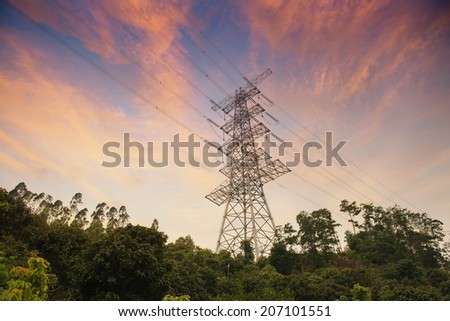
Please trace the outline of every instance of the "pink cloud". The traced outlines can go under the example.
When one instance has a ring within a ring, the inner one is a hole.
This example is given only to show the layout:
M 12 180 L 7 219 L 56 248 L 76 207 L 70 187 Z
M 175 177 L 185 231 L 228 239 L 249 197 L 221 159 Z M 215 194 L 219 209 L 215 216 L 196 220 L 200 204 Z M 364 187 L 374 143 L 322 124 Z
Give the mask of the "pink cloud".
M 384 89 L 387 97 L 392 93 L 409 85 L 414 81 L 422 81 L 430 71 L 430 67 L 435 67 L 442 52 L 448 52 L 448 44 L 442 42 L 450 27 L 449 10 L 440 12 L 426 9 L 422 6 L 406 1 L 338 1 L 259 1 L 258 4 L 242 2 L 243 13 L 248 17 L 255 51 L 270 51 L 272 60 L 287 54 L 295 72 L 290 76 L 300 78 L 305 86 L 316 95 L 326 95 L 336 102 L 368 94 L 375 88 L 382 86 L 386 79 L 392 79 L 391 89 Z
M 129 52 L 136 52 L 151 47 L 153 52 L 161 55 L 168 51 L 170 45 L 178 36 L 177 24 L 173 21 L 181 22 L 189 7 L 189 2 L 183 1 L 179 3 L 166 1 L 159 3 L 144 1 L 107 1 L 91 2 L 81 1 L 74 3 L 60 1 L 38 2 L 30 0 L 23 1 L 13 1 L 13 5 L 21 10 L 38 22 L 48 25 L 63 34 L 69 35 L 77 38 L 90 50 L 113 62 L 120 63 L 124 59 L 117 53 L 119 48 L 126 47 Z M 106 39 L 101 42 L 99 38 Z
M 12 3 L 38 23 L 47 25 L 64 35 L 75 37 L 89 50 L 97 54 L 103 59 L 103 63 L 113 66 L 119 64 L 127 64 L 135 79 L 133 85 L 143 98 L 171 112 L 178 113 L 182 117 L 187 117 L 186 104 L 178 98 L 185 96 L 189 93 L 188 85 L 175 74 L 173 70 L 177 70 L 180 74 L 187 74 L 188 69 L 183 62 L 179 61 L 180 46 L 176 44 L 180 37 L 178 26 L 186 22 L 186 16 L 190 8 L 190 3 L 185 1 L 179 3 L 166 1 L 160 3 L 144 1 L 102 1 L 88 4 L 83 2 L 69 3 L 62 1 L 43 2 L 37 3 L 33 1 L 18 1 Z M 114 68 L 112 73 L 117 79 L 121 79 L 123 75 L 115 73 Z M 149 103 L 145 103 L 145 108 L 139 109 L 146 114 Z

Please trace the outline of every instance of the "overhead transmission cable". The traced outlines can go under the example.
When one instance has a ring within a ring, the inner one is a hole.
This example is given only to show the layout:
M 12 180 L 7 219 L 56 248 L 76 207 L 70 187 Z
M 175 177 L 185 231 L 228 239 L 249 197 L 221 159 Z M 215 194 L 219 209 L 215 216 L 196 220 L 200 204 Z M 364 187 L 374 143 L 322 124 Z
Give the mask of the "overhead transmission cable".
M 186 19 L 209 44 L 217 51 L 240 76 L 244 78 L 245 76 L 240 70 L 223 52 L 213 41 L 211 41 L 207 35 L 185 14 Z M 347 158 L 348 161 L 363 173 L 400 199 L 412 206 L 422 212 L 422 210 L 412 203 L 404 198 L 377 179 L 368 173 L 354 162 Z M 261 94 L 261 96 L 267 100 L 269 104 L 273 106 L 282 112 L 286 116 L 291 120 L 295 122 L 305 130 L 323 143 L 323 139 L 310 130 L 305 126 L 271 100 L 265 96 Z M 392 203 L 395 204 L 395 202 L 391 199 L 354 174 L 348 170 L 344 168 L 345 171 L 362 183 L 378 194 Z M 282 124 L 283 128 L 285 126 Z
M 122 87 L 141 99 L 156 110 L 186 130 L 193 133 L 194 135 L 205 143 L 217 148 L 217 146 L 206 139 L 201 135 L 197 133 L 189 126 L 180 120 L 165 111 L 159 106 L 155 104 L 144 96 L 139 92 L 97 64 L 87 56 L 70 44 L 53 33 L 49 28 L 44 25 L 39 23 L 25 13 L 20 9 L 8 3 L 6 3 L 9 7 L 42 31 L 50 37 L 58 42 L 81 59 L 93 67 L 98 71 L 102 73 Z M 321 205 L 297 192 L 293 192 L 298 196 L 320 206 Z M 283 188 L 288 189 L 280 184 L 279 184 Z
M 213 44 L 213 42 L 209 40 L 199 28 L 195 26 L 191 19 L 186 16 L 187 19 L 202 36 L 210 43 L 241 76 L 248 81 L 248 79 L 223 53 L 217 46 Z M 200 47 L 191 37 L 187 37 L 191 42 L 197 49 L 200 52 L 205 56 L 212 62 L 213 62 L 216 67 L 220 65 L 209 55 L 205 49 Z M 353 194 L 356 194 L 350 189 L 355 189 L 351 187 L 341 179 L 330 173 L 330 172 L 323 168 L 323 170 L 348 187 L 343 187 L 348 190 Z M 291 132 L 291 133 L 304 140 L 303 138 L 282 123 L 280 123 L 276 118 L 272 118 L 277 120 L 280 125 Z M 228 79 L 234 83 L 236 83 L 231 77 L 223 68 L 218 68 Z M 317 188 L 322 191 L 325 191 L 316 185 L 301 177 L 297 175 L 293 175 L 307 182 L 311 185 Z M 338 184 L 324 174 L 318 174 L 324 177 L 328 180 L 338 185 Z M 274 105 L 276 104 L 269 99 L 265 99 Z M 364 196 L 368 200 L 372 201 L 370 197 Z M 356 193 L 363 194 L 356 190 Z
M 195 107 L 177 94 L 177 93 L 173 91 L 161 81 L 157 77 L 151 76 L 155 81 L 167 89 L 170 93 L 178 98 L 208 121 L 208 123 L 220 128 L 218 124 L 208 117 Z M 125 58 L 137 66 L 142 70 L 140 71 L 146 72 L 145 68 L 131 57 L 121 50 L 118 52 Z M 337 198 L 316 185 L 307 179 L 296 175 L 298 177 L 303 181 L 307 182 L 310 185 L 324 192 L 329 195 L 338 200 Z M 86 25 L 93 33 L 98 35 L 101 39 L 105 41 L 110 45 L 113 45 L 105 39 L 88 25 Z M 211 143 L 204 138 L 200 136 L 203 141 L 208 143 L 216 148 L 217 146 Z M 188 128 L 187 126 L 183 126 L 184 128 Z M 62 9 L 67 10 L 67 7 Z M 214 131 L 216 135 L 218 133 Z M 208 99 L 210 98 L 205 95 Z M 308 198 L 302 197 L 306 199 Z M 201 68 L 200 66 L 197 67 Z
M 212 120 L 205 115 L 193 105 L 185 100 L 185 99 L 172 90 L 164 83 L 157 78 L 153 76 L 151 76 L 154 80 L 167 89 L 171 94 L 175 96 L 200 115 L 207 120 L 210 125 L 212 124 L 220 129 L 220 126 Z M 337 197 L 326 191 L 315 184 L 306 179 L 295 174 L 295 176 L 303 181 L 336 199 L 339 201 Z M 124 57 L 129 60 L 141 69 L 141 71 L 146 71 L 144 67 L 133 59 L 127 54 L 121 50 L 119 50 L 120 54 Z M 187 78 L 183 77 L 187 82 L 191 85 L 201 93 L 210 101 L 212 100 L 189 80 Z M 89 29 L 110 45 L 112 45 L 108 40 L 103 37 L 87 24 L 86 25 Z M 191 131 L 199 137 L 205 142 L 217 148 L 217 146 L 211 143 L 200 135 L 189 129 Z M 205 71 L 197 64 L 194 65 L 209 79 L 211 79 Z M 69 10 L 58 3 L 57 4 L 65 10 Z M 183 128 L 188 129 L 189 127 L 183 124 L 182 123 Z M 203 50 L 203 54 L 207 57 L 207 52 Z M 175 119 L 165 112 L 166 115 L 170 116 L 173 121 Z M 331 181 L 330 179 L 322 174 L 319 174 L 325 177 Z M 105 71 L 111 78 L 112 75 Z M 183 53 L 183 50 L 177 50 L 181 53 Z M 175 70 L 179 76 L 183 76 Z M 220 70 L 224 73 L 226 72 L 223 69 Z M 194 63 L 191 59 L 187 56 L 192 63 Z M 224 88 L 219 87 L 223 92 Z M 200 51 L 202 49 L 197 46 Z M 210 56 L 210 60 L 213 61 L 213 60 Z M 177 123 L 181 123 L 178 120 Z M 99 66 L 94 66 L 97 68 Z M 160 107 L 156 107 L 157 109 Z M 80 55 L 79 53 L 76 54 Z
M 144 66 L 131 57 L 126 52 L 119 48 L 118 51 L 122 57 L 132 63 L 142 71 L 143 73 L 151 78 L 160 85 L 166 89 L 169 93 L 177 98 L 207 121 L 208 123 L 220 128 L 218 124 L 208 117 L 200 110 L 191 103 L 189 102 L 183 97 L 173 90 L 161 80 L 155 76 L 148 72 Z M 174 68 L 170 68 L 173 70 L 189 84 L 205 97 L 209 102 L 215 102 L 199 88 L 187 78 L 182 76 L 182 74 Z M 103 36 L 97 31 L 88 24 L 80 20 L 77 20 L 84 24 L 92 33 L 96 35 L 106 43 L 110 46 L 114 46 L 114 44 Z M 57 2 L 53 2 L 62 9 L 71 14 L 74 15 L 74 13 L 64 6 Z M 161 58 L 163 60 L 164 64 L 168 66 L 168 64 L 165 60 Z M 182 54 L 181 50 L 178 51 Z
M 32 18 L 20 9 L 14 6 L 9 3 L 6 3 L 11 9 L 15 11 L 42 31 L 49 36 L 58 42 L 66 48 L 74 53 L 80 58 L 118 84 L 144 101 L 151 106 L 157 111 L 161 113 L 171 120 L 179 125 L 189 132 L 192 132 L 194 135 L 205 143 L 217 148 L 217 146 L 206 139 L 201 135 L 196 132 L 189 126 L 184 123 L 148 99 L 135 89 L 123 81 L 119 79 L 102 67 L 97 64 L 86 55 L 82 53 L 72 45 L 67 42 L 56 35 L 45 25 L 39 23 Z
M 205 49 L 200 47 L 191 37 L 187 37 L 190 41 L 197 49 L 201 53 L 211 61 L 231 82 L 237 85 L 236 80 L 235 82 L 224 69 L 220 67 L 220 65 L 209 55 Z M 319 187 L 315 184 L 304 178 L 297 175 L 293 175 L 298 178 L 325 193 L 331 195 L 331 194 L 327 192 L 323 189 Z M 324 169 L 328 173 L 334 177 L 347 187 L 343 187 L 355 195 L 355 193 L 350 189 L 351 187 L 339 178 L 333 175 Z M 190 62 L 191 62 L 209 79 L 211 79 L 205 71 L 197 64 L 187 56 Z M 343 186 L 334 181 L 325 175 L 321 173 L 318 174 L 324 177 L 331 182 L 341 187 Z M 217 124 L 212 121 L 196 109 L 196 111 L 200 113 L 203 117 L 207 119 L 207 121 L 214 124 L 215 126 L 221 128 Z M 238 70 L 236 66 L 233 66 L 235 70 L 237 70 L 242 77 L 248 81 L 248 78 L 243 75 L 243 73 Z M 279 122 L 276 118 L 269 114 L 270 119 L 271 118 L 279 123 Z M 280 125 L 291 131 L 290 129 L 283 124 Z M 220 87 L 221 91 L 226 93 L 222 87 Z M 334 196 L 331 197 L 336 198 L 334 199 L 340 200 Z M 370 197 L 364 197 L 370 200 Z M 184 53 L 181 49 L 179 52 Z M 228 58 L 225 59 L 230 62 Z M 216 48 L 220 50 L 217 46 Z

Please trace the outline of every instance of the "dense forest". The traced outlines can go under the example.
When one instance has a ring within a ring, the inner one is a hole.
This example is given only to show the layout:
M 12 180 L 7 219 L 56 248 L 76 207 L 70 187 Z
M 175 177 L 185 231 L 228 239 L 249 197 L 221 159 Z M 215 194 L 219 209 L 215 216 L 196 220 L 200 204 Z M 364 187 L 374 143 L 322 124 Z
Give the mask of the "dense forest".
M 255 261 L 251 243 L 242 243 L 242 253 L 234 256 L 224 250 L 218 253 L 196 246 L 191 236 L 180 237 L 174 243 L 168 243 L 166 234 L 160 231 L 156 219 L 150 228 L 131 224 L 125 207 L 115 208 L 101 202 L 92 212 L 83 207 L 82 194 L 76 193 L 68 205 L 43 193 L 37 194 L 29 191 L 23 182 L 10 191 L 0 188 L 0 300 L 255 300 L 450 300 L 450 279 L 448 245 L 444 243 L 443 224 L 423 213 L 415 213 L 399 207 L 384 208 L 369 204 L 342 201 L 339 209 L 351 219 L 353 229 L 345 234 L 345 244 L 341 244 L 336 236 L 336 223 L 327 209 L 320 209 L 311 213 L 301 212 L 297 215 L 295 227 L 289 224 L 279 227 L 276 240 L 268 256 Z

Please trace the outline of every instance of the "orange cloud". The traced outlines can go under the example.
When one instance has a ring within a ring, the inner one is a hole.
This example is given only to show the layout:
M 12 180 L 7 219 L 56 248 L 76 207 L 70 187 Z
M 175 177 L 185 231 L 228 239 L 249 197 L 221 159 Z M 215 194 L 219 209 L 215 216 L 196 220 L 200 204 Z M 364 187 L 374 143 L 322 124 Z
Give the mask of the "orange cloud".
M 0 72 L 0 146 L 0 160 L 5 176 L 48 182 L 48 192 L 53 194 L 67 182 L 71 189 L 89 193 L 94 200 L 114 200 L 127 205 L 131 213 L 141 213 L 133 222 L 152 223 L 146 217 L 150 207 L 162 224 L 186 234 L 193 228 L 178 218 L 186 216 L 194 224 L 203 225 L 207 217 L 215 227 L 223 210 L 206 201 L 197 201 L 223 180 L 221 175 L 211 168 L 161 169 L 117 168 L 113 171 L 101 167 L 103 142 L 113 140 L 122 141 L 123 132 L 131 132 L 132 138 L 142 142 L 168 140 L 178 131 L 186 132 L 152 107 L 149 100 L 209 138 L 214 137 L 206 122 L 179 99 L 178 95 L 200 109 L 204 107 L 188 85 L 173 69 L 188 77 L 193 68 L 186 64 L 180 51 L 191 49 L 180 46 L 180 26 L 188 25 L 185 20 L 191 7 L 189 2 L 108 1 L 88 2 L 55 2 L 13 1 L 15 5 L 39 22 L 56 30 L 57 35 L 81 45 L 98 64 L 136 92 L 128 91 L 51 39 L 46 43 L 42 32 L 29 26 L 15 29 L 7 25 L 0 27 L 0 39 L 7 59 Z M 245 57 L 250 56 L 256 71 L 271 66 L 275 74 L 261 86 L 273 85 L 265 92 L 270 97 L 278 95 L 302 122 L 318 134 L 330 129 L 339 129 L 339 139 L 351 139 L 345 150 L 354 155 L 361 166 L 392 188 L 412 186 L 417 176 L 424 180 L 423 191 L 432 195 L 434 179 L 427 179 L 429 172 L 448 164 L 449 158 L 442 139 L 430 144 L 437 136 L 433 133 L 411 135 L 414 126 L 430 123 L 428 130 L 434 131 L 435 119 L 448 119 L 447 91 L 441 81 L 448 73 L 448 45 L 442 41 L 449 30 L 448 12 L 430 12 L 399 1 L 356 2 L 352 1 L 262 1 L 257 4 L 243 1 L 239 4 L 248 20 L 252 43 L 251 52 L 235 51 Z M 274 211 L 286 216 L 276 221 L 282 223 L 305 206 L 275 184 L 267 186 Z M 336 206 L 335 199 L 286 174 L 287 186 L 326 206 Z M 317 170 L 298 168 L 298 173 L 339 198 L 350 198 L 349 192 L 317 174 Z M 334 167 L 329 171 L 378 201 L 382 198 L 346 172 Z M 274 126 L 275 133 L 287 140 L 292 139 L 292 132 L 282 135 L 283 128 Z M 60 175 L 60 183 L 52 187 L 51 175 Z M 283 123 L 296 132 L 298 127 L 288 119 Z M 433 160 L 427 163 L 425 154 L 433 155 Z M 398 164 L 406 154 L 411 160 Z M 269 112 L 280 117 L 278 111 L 268 108 Z M 441 124 L 440 138 L 447 132 Z M 436 187 L 445 186 L 443 182 L 436 181 Z M 406 143 L 417 138 L 417 145 Z M 205 41 L 197 34 L 199 45 Z M 170 87 L 170 93 L 159 81 Z M 202 25 L 209 26 L 202 16 Z M 193 190 L 193 181 L 200 187 Z
M 294 71 L 291 76 L 300 78 L 303 85 L 316 95 L 328 95 L 336 102 L 364 95 L 381 86 L 387 78 L 392 78 L 393 82 L 383 95 L 387 96 L 415 80 L 421 81 L 431 69 L 424 69 L 430 63 L 436 65 L 436 60 L 444 50 L 448 52 L 448 46 L 443 43 L 446 33 L 450 29 L 449 8 L 439 11 L 406 1 L 389 1 L 384 1 L 260 1 L 256 3 L 242 2 L 243 13 L 248 17 L 255 52 L 269 51 L 273 61 L 284 55 L 288 56 Z M 266 43 L 270 48 L 265 47 Z
M 100 76 L 95 88 L 91 88 L 86 84 L 73 81 L 73 75 L 82 74 L 87 78 L 97 74 L 85 62 L 69 55 L 59 55 L 58 51 L 35 43 L 29 34 L 11 29 L 0 29 L 0 36 L 3 46 L 9 50 L 14 58 L 7 67 L 0 71 L 0 96 L 2 97 L 0 119 L 0 144 L 5 154 L 1 161 L 3 166 L 20 177 L 41 178 L 56 174 L 82 186 L 82 190 L 91 193 L 94 200 L 109 200 L 118 190 L 108 194 L 104 189 L 109 186 L 124 186 L 131 190 L 142 188 L 168 175 L 166 171 L 149 168 L 143 169 L 127 169 L 119 168 L 113 172 L 100 166 L 103 160 L 102 147 L 105 142 L 113 140 L 121 142 L 123 138 L 123 132 L 131 132 L 132 139 L 144 143 L 152 140 L 158 145 L 159 140 L 169 140 L 177 131 L 185 132 L 182 128 L 149 105 L 142 97 L 130 94 L 128 104 L 136 106 L 136 110 L 129 113 L 125 110 L 109 105 L 106 92 L 115 90 L 118 85 Z M 174 117 L 183 121 L 183 113 L 189 113 L 184 106 L 173 104 L 174 97 L 169 94 L 150 95 L 145 92 L 141 95 L 169 110 L 174 106 L 180 108 Z M 205 171 L 201 169 L 187 169 L 178 174 L 177 181 L 183 182 L 183 176 L 192 183 L 194 176 L 198 180 Z M 48 64 L 49 61 L 58 61 L 67 68 L 61 69 Z M 214 187 L 216 177 L 211 174 L 210 188 Z M 133 152 L 131 163 L 137 164 L 137 154 Z M 149 91 L 160 92 L 158 85 L 153 85 Z M 192 126 L 196 131 L 199 127 L 206 126 L 206 122 L 200 126 Z M 121 79 L 125 81 L 129 77 L 125 74 Z M 145 81 L 144 76 L 140 83 L 144 87 Z M 176 90 L 183 91 L 183 87 Z
M 6 156 L 1 159 L 5 167 L 29 177 L 39 177 L 45 172 L 57 173 L 79 183 L 92 190 L 96 183 L 103 180 L 116 180 L 117 185 L 140 174 L 105 176 L 100 164 L 104 159 L 102 152 L 102 145 L 109 140 L 120 140 L 124 131 L 134 132 L 137 139 L 161 138 L 160 133 L 173 134 L 173 129 L 166 125 L 171 122 L 160 114 L 154 112 L 151 119 L 138 114 L 132 117 L 121 110 L 113 108 L 104 100 L 100 99 L 98 92 L 81 86 L 77 88 L 67 82 L 65 73 L 48 67 L 47 60 L 56 60 L 56 54 L 35 46 L 31 51 L 27 36 L 0 30 L 2 45 L 12 52 L 14 59 L 9 66 L 0 72 L 0 96 L 2 97 L 0 119 L 1 128 L 0 135 L 0 143 Z M 98 190 L 95 195 L 100 195 L 99 199 L 105 199 L 106 195 Z M 71 67 L 83 67 L 83 63 Z
M 176 44 L 180 37 L 178 26 L 184 23 L 191 3 L 184 1 L 179 3 L 166 1 L 160 3 L 145 1 L 101 1 L 87 4 L 82 2 L 70 3 L 62 1 L 41 2 L 29 1 L 12 1 L 14 5 L 37 22 L 51 27 L 61 34 L 74 37 L 80 41 L 88 50 L 97 54 L 102 58 L 104 63 L 109 65 L 126 64 L 138 80 L 135 88 L 145 99 L 171 112 L 177 113 L 182 117 L 187 117 L 185 101 L 179 99 L 189 93 L 189 89 L 185 81 L 179 79 L 173 69 L 182 74 L 186 74 L 186 67 L 179 59 L 180 46 Z M 140 112 L 145 112 L 149 104 L 145 106 Z M 121 78 L 120 74 L 115 77 Z
M 140 50 L 150 49 L 158 55 L 162 55 L 168 51 L 172 42 L 178 37 L 177 22 L 182 23 L 184 16 L 190 7 L 189 2 L 183 1 L 179 3 L 165 1 L 160 3 L 145 1 L 103 1 L 84 3 L 84 1 L 73 3 L 62 1 L 38 2 L 31 0 L 12 1 L 12 4 L 38 22 L 49 26 L 61 33 L 75 37 L 81 41 L 88 49 L 116 63 L 123 61 L 118 48 L 126 47 L 128 52 L 135 53 Z

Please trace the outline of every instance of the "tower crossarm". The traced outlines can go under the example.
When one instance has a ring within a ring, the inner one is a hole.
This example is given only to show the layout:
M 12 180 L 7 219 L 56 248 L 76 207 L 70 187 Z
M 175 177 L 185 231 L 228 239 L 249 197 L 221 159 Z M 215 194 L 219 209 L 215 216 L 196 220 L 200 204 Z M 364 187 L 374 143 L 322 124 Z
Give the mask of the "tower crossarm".
M 266 162 L 265 166 L 261 167 L 260 169 L 261 179 L 261 183 L 264 184 L 273 180 L 291 171 L 291 170 L 278 159 L 275 160 Z
M 291 170 L 278 159 L 272 160 L 269 154 L 265 152 L 261 147 L 256 152 L 257 164 L 259 171 L 261 179 L 261 183 L 264 184 L 273 180 L 291 171 Z M 219 170 L 222 174 L 229 178 L 230 178 L 232 170 L 231 162 L 224 167 Z
M 238 99 L 242 99 L 247 100 L 256 95 L 260 93 L 259 89 L 256 86 L 269 76 L 273 72 L 268 68 L 260 74 L 251 80 L 248 80 L 245 76 L 244 79 L 246 82 L 243 87 L 240 88 L 240 90 L 230 94 L 222 100 L 217 104 L 214 103 L 211 108 L 215 111 L 220 110 L 227 114 L 231 112 L 234 108 L 234 104 L 237 98 L 235 98 L 239 95 Z
M 247 117 L 245 114 L 238 117 L 234 117 L 223 125 L 221 128 L 225 133 L 229 134 L 232 129 L 236 126 L 243 122 Z M 264 109 L 260 104 L 256 104 L 248 109 L 248 116 L 252 117 L 255 120 L 254 116 L 255 117 L 263 112 L 264 112 Z
M 252 139 L 254 140 L 260 137 L 269 132 L 270 132 L 270 129 L 267 127 L 261 122 L 254 126 L 253 126 L 251 131 L 252 135 Z
M 262 148 L 258 148 L 256 151 L 256 157 L 255 157 L 257 161 L 256 165 L 259 167 L 265 166 L 266 161 L 267 162 L 272 160 L 269 159 L 271 158 L 269 154 L 265 152 Z M 227 164 L 227 165 L 220 169 L 219 171 L 223 174 L 228 177 L 230 177 L 231 173 L 231 168 L 232 164 L 230 158 Z
M 214 203 L 219 206 L 223 204 L 229 197 L 231 193 L 231 187 L 228 180 L 227 180 L 214 189 L 213 191 L 209 193 L 206 197 L 208 199 Z
M 249 134 L 253 140 L 257 139 L 265 134 L 270 132 L 270 129 L 261 122 L 260 122 L 255 125 L 253 125 Z M 224 154 L 228 156 L 232 151 L 234 148 L 238 148 L 240 146 L 240 142 L 232 138 L 231 138 L 220 146 L 218 149 L 219 150 Z

